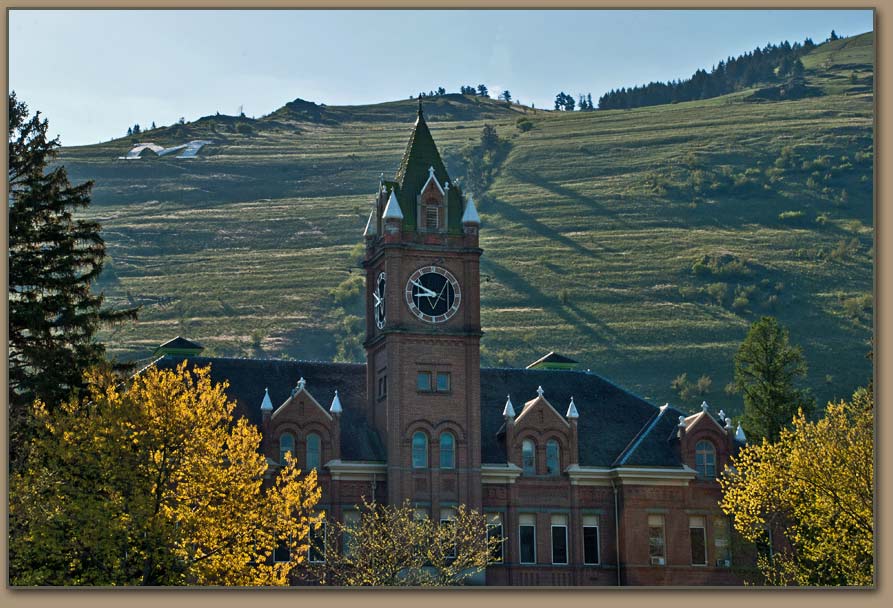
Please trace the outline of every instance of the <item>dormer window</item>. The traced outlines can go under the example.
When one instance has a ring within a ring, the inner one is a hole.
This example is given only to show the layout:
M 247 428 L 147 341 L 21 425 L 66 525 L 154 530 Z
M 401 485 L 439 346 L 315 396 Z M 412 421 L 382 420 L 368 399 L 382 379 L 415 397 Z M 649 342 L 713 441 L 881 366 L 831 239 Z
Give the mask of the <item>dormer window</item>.
M 698 476 L 704 478 L 712 478 L 716 477 L 716 454 L 715 449 L 712 443 L 705 440 L 697 442 L 695 454 L 696 456 L 696 468 Z
M 439 210 L 437 206 L 431 205 L 427 205 L 425 208 L 425 229 L 428 231 L 437 231 L 439 228 Z

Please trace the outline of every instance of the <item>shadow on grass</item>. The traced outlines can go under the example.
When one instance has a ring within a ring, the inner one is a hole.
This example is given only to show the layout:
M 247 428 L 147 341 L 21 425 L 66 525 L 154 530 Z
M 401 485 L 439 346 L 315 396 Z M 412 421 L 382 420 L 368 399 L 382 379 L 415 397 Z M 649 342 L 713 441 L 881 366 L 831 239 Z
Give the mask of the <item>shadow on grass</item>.
M 561 304 L 538 289 L 517 273 L 491 260 L 482 260 L 481 265 L 483 270 L 495 276 L 497 280 L 519 293 L 526 294 L 530 303 L 543 305 L 548 312 L 561 318 L 564 322 L 573 327 L 582 335 L 595 343 L 617 346 L 617 333 L 606 324 L 590 313 L 573 303 Z M 617 360 L 622 361 L 626 359 L 617 348 L 613 348 Z
M 530 214 L 504 201 L 488 196 L 482 208 L 485 212 L 497 213 L 505 219 L 524 226 L 527 230 L 536 235 L 541 235 L 554 242 L 563 245 L 579 254 L 589 258 L 597 258 L 596 253 L 556 230 L 544 224 Z M 602 245 L 592 244 L 603 251 L 614 251 Z

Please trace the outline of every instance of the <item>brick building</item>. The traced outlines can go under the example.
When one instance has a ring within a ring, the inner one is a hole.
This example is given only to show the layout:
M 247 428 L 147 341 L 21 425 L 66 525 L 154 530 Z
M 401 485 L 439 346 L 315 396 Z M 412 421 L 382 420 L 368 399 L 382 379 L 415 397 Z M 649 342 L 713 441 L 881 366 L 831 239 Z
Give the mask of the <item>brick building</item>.
M 170 368 L 186 357 L 195 365 L 211 364 L 214 381 L 229 380 L 228 396 L 237 402 L 237 412 L 263 428 L 265 455 L 275 465 L 286 451 L 296 454 L 303 468 L 317 468 L 324 495 L 320 505 L 331 519 L 351 519 L 361 498 L 400 504 L 405 498 L 431 518 L 448 519 L 459 503 L 486 512 L 493 532 L 506 538 L 501 562 L 492 564 L 478 582 L 494 585 L 739 585 L 728 519 L 718 510 L 719 488 L 715 478 L 745 437 L 721 412 L 714 415 L 705 404 L 692 416 L 668 406 L 657 407 L 553 352 L 525 369 L 489 369 L 480 367 L 479 217 L 472 200 L 450 181 L 421 109 L 394 181 L 381 180 L 365 232 L 366 310 L 366 365 L 199 357 L 199 346 L 181 338 L 159 348 L 157 365 Z

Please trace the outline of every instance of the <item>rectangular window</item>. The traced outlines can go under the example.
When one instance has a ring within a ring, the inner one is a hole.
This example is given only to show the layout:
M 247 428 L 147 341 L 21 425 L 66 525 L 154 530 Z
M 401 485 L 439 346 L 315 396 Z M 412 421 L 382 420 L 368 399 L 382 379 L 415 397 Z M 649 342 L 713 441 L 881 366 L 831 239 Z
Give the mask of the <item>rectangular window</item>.
M 438 212 L 438 208 L 434 206 L 427 206 L 425 218 L 426 218 L 426 229 L 430 231 L 434 231 L 438 229 L 439 221 Z
M 417 372 L 417 390 L 420 391 L 428 392 L 432 390 L 432 380 L 430 372 Z
M 416 520 L 423 520 L 428 519 L 428 509 L 419 507 L 413 509 L 413 515 Z
M 553 564 L 568 564 L 567 529 L 567 515 L 552 515 L 551 521 L 552 561 Z
M 536 535 L 535 516 L 531 514 L 522 514 L 519 518 L 519 530 L 520 562 L 523 564 L 531 564 L 536 563 Z
M 599 537 L 598 516 L 594 515 L 583 516 L 583 534 L 584 564 L 599 564 Z
M 278 543 L 276 548 L 274 552 L 274 562 L 290 562 L 290 553 L 287 542 L 284 540 Z
M 320 563 L 325 562 L 326 525 L 324 521 L 323 522 L 317 527 L 311 526 L 309 531 L 308 538 L 309 545 L 308 552 L 308 561 L 312 563 Z
M 729 524 L 729 519 L 722 517 L 715 517 L 713 525 L 713 530 L 715 550 L 716 567 L 731 567 L 730 535 Z
M 343 512 L 344 526 L 345 526 L 342 535 L 342 551 L 344 555 L 351 556 L 355 548 L 355 540 L 353 534 L 353 530 L 359 526 L 361 521 L 361 516 L 359 512 L 355 510 L 351 510 Z
M 501 514 L 490 514 L 486 517 L 488 518 L 487 533 L 488 543 L 490 547 L 490 556 L 489 563 L 503 563 L 503 546 L 504 542 L 502 518 Z
M 455 510 L 451 508 L 441 509 L 440 525 L 445 528 L 455 530 Z M 457 554 L 457 548 L 455 542 L 454 542 L 451 547 L 446 553 L 446 556 L 450 558 L 455 558 Z M 455 538 L 454 533 L 451 537 Z
M 437 385 L 436 390 L 439 392 L 450 392 L 450 373 L 446 372 L 438 372 L 436 376 Z
M 387 375 L 381 375 L 378 380 L 378 398 L 381 399 L 385 398 L 387 395 Z
M 649 542 L 649 549 L 650 565 L 661 566 L 666 565 L 665 531 L 663 515 L 648 515 Z
M 706 544 L 706 535 L 705 518 L 701 516 L 690 516 L 689 522 L 691 549 L 691 561 L 692 565 L 707 565 Z

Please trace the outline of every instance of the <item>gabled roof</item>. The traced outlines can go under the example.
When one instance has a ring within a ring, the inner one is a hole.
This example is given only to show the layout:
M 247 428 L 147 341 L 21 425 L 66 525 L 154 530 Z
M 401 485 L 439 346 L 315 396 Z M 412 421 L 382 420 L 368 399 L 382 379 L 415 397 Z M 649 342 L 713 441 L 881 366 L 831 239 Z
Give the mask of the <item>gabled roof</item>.
M 342 460 L 384 461 L 386 451 L 376 431 L 367 422 L 364 413 L 366 394 L 366 365 L 322 362 L 308 362 L 208 357 L 188 357 L 190 367 L 201 367 L 211 364 L 211 378 L 213 382 L 229 381 L 230 385 L 226 390 L 226 395 L 236 403 L 234 417 L 244 417 L 257 426 L 262 424 L 262 413 L 258 405 L 264 396 L 267 386 L 272 403 L 281 404 L 289 399 L 298 379 L 302 377 L 306 379 L 307 387 L 321 398 L 329 398 L 337 388 L 343 411 L 341 418 L 341 442 Z M 186 357 L 169 355 L 156 360 L 155 365 L 163 369 L 172 369 Z
M 180 336 L 178 336 L 173 339 L 166 342 L 160 345 L 159 348 L 193 349 L 203 349 L 204 347 L 197 343 Z
M 573 395 L 578 416 L 579 465 L 609 467 L 623 454 L 626 465 L 641 466 L 682 467 L 669 439 L 682 412 L 668 406 L 662 417 L 657 407 L 595 374 L 579 371 L 483 368 L 480 373 L 481 393 L 481 461 L 487 463 L 502 463 L 506 462 L 504 442 L 497 434 L 504 421 L 503 415 L 507 395 L 535 395 L 537 386 L 542 386 L 550 401 L 560 404 L 569 403 Z M 260 426 L 262 414 L 259 406 L 267 387 L 273 404 L 282 404 L 288 399 L 298 378 L 305 377 L 309 390 L 327 400 L 337 389 L 343 412 L 340 419 L 342 460 L 385 461 L 386 453 L 382 439 L 366 420 L 366 367 L 362 364 L 220 358 L 189 356 L 190 366 L 211 365 L 211 377 L 214 382 L 229 381 L 228 396 L 236 402 L 235 413 Z M 159 368 L 172 369 L 187 356 L 167 355 L 154 362 Z
M 559 354 L 552 351 L 527 366 L 527 369 L 532 369 L 548 364 L 575 365 L 579 363 L 577 361 L 565 356 Z
M 276 408 L 272 415 L 274 418 L 282 412 L 283 412 L 302 395 L 306 397 L 313 404 L 325 415 L 327 419 L 332 420 L 332 415 L 319 402 L 307 388 L 307 387 L 302 375 L 296 390 L 294 390 L 287 400 Z
M 500 463 L 506 461 L 504 441 L 499 439 L 498 432 L 505 422 L 502 415 L 507 395 L 523 396 L 534 394 L 537 386 L 542 386 L 551 403 L 566 404 L 573 398 L 579 415 L 578 423 L 579 465 L 609 467 L 659 412 L 657 407 L 596 374 L 574 370 L 564 371 L 521 369 L 481 368 L 481 460 L 485 463 Z M 670 407 L 659 423 L 643 439 L 626 463 L 631 465 L 683 467 L 672 445 L 667 439 L 676 419 L 682 413 Z
M 539 407 L 544 408 L 550 411 L 567 426 L 569 423 L 541 393 L 535 398 L 526 402 L 520 413 L 515 420 L 516 425 L 520 424 L 527 414 Z

